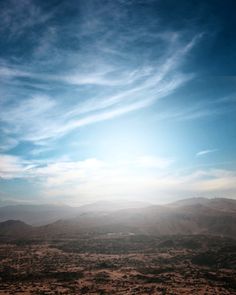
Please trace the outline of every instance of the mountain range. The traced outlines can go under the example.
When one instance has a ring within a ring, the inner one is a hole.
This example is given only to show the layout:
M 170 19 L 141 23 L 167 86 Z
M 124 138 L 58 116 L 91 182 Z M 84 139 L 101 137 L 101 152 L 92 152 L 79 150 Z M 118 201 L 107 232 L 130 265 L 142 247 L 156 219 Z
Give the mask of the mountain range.
M 206 198 L 193 198 L 179 201 L 165 205 L 153 205 L 144 203 L 126 202 L 99 202 L 75 208 L 67 206 L 32 205 L 24 206 L 23 205 L 3 207 L 0 208 L 0 217 L 2 221 L 0 224 L 0 236 L 20 237 L 45 237 L 49 238 L 68 237 L 76 237 L 82 234 L 143 234 L 166 235 L 186 235 L 199 234 L 228 236 L 236 238 L 236 200 L 223 198 L 208 199 Z

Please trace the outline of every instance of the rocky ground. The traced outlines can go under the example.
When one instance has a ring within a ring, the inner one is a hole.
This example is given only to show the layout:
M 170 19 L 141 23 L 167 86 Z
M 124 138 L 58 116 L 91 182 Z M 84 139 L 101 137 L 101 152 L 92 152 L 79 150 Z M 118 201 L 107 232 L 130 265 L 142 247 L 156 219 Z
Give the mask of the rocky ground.
M 0 246 L 0 295 L 15 294 L 113 294 L 190 294 L 236 294 L 236 240 L 227 238 L 204 236 L 166 236 L 162 237 L 127 234 L 110 234 L 103 235 L 83 235 L 79 239 L 37 240 L 2 240 Z

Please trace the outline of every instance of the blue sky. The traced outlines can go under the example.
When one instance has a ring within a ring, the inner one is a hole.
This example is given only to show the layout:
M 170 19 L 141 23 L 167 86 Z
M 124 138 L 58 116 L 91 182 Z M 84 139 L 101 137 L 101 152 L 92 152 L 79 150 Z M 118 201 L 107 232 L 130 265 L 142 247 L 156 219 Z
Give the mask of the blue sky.
M 236 198 L 236 61 L 236 38 L 235 1 L 173 1 L 169 0 L 61 1 L 0 1 L 0 199 L 3 204 L 12 202 L 41 203 L 62 203 L 77 205 L 98 200 L 128 199 L 162 203 L 182 198 L 199 196 Z

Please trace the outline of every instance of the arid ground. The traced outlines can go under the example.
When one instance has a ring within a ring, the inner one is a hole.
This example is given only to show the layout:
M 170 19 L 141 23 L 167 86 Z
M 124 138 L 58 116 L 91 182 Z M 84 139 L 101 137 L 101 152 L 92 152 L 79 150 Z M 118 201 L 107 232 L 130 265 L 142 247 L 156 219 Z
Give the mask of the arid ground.
M 229 238 L 199 235 L 183 236 L 164 236 L 160 237 L 149 235 L 121 234 L 95 234 L 83 235 L 78 238 L 52 240 L 48 239 L 2 239 L 0 247 L 0 295 L 15 294 L 112 294 L 199 294 L 236 294 L 236 240 Z

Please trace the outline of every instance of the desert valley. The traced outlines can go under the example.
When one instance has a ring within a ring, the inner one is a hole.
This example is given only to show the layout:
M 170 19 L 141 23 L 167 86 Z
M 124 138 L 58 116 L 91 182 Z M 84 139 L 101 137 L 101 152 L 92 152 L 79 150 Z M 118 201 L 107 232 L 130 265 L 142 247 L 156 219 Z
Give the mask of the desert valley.
M 121 203 L 109 202 L 93 204 L 75 208 L 66 206 L 64 214 L 71 210 L 69 217 L 46 224 L 34 226 L 19 220 L 5 220 L 0 223 L 0 294 L 141 294 L 236 294 L 236 201 L 228 199 L 196 199 L 180 201 L 166 205 L 159 206 L 155 205 L 133 204 L 134 208 L 123 208 Z M 38 222 L 42 224 L 53 208 L 36 206 L 11 206 L 4 210 L 13 218 L 24 212 L 24 216 L 34 224 L 34 215 Z M 54 214 L 58 209 L 58 215 L 62 214 L 63 208 L 54 208 Z

